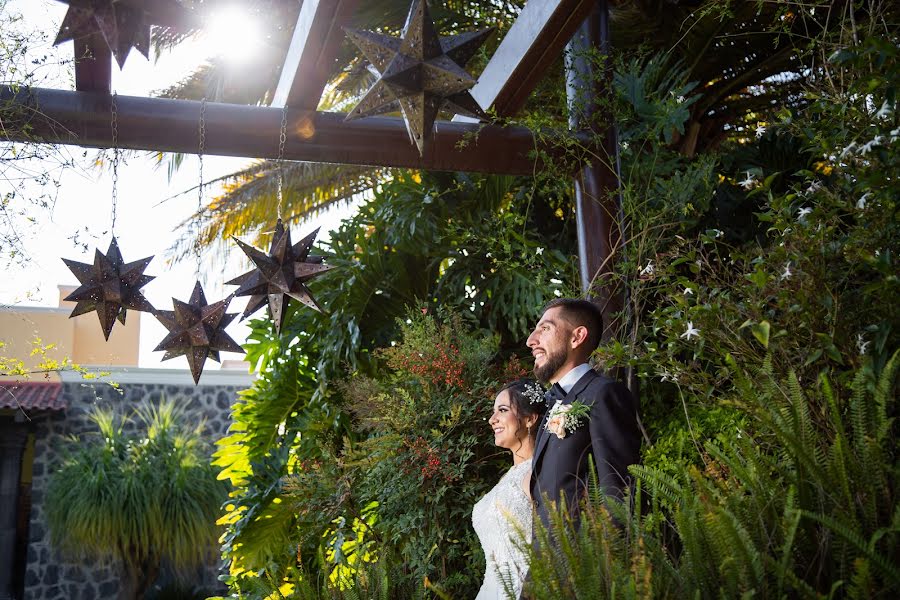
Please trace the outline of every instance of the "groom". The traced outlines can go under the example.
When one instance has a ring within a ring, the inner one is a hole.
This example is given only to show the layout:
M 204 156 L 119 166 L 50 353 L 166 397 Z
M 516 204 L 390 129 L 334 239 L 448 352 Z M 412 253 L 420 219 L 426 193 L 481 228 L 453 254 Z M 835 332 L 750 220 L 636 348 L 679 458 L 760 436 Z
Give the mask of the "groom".
M 635 402 L 629 390 L 622 384 L 593 370 L 587 362 L 599 343 L 603 326 L 601 309 L 587 300 L 561 298 L 549 302 L 527 342 L 534 358 L 534 374 L 539 381 L 554 384 L 547 393 L 548 411 L 538 429 L 530 487 L 537 514 L 546 526 L 551 508 L 546 501 L 558 501 L 561 495 L 565 498 L 568 511 L 577 518 L 580 502 L 586 493 L 590 480 L 588 456 L 592 456 L 596 469 L 597 480 L 603 493 L 621 500 L 625 489 L 632 482 L 626 467 L 639 462 L 640 436 Z M 566 422 L 551 417 L 567 409 L 554 411 L 552 407 L 571 405 L 577 403 L 571 413 L 586 412 L 574 425 L 571 418 Z

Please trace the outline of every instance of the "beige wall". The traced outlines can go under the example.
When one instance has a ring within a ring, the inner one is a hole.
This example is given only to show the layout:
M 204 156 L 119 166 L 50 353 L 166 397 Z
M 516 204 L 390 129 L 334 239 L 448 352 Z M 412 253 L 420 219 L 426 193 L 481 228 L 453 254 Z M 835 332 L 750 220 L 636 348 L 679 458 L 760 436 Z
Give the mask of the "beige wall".
M 61 301 L 75 286 L 60 286 L 60 308 L 17 306 L 0 308 L 0 339 L 7 345 L 0 351 L 4 356 L 18 358 L 24 361 L 28 367 L 34 366 L 40 357 L 30 357 L 35 338 L 40 338 L 42 345 L 55 344 L 56 348 L 48 352 L 49 357 L 59 360 L 67 358 L 80 365 L 137 366 L 139 349 L 140 312 L 128 311 L 126 325 L 116 322 L 108 341 L 104 340 L 102 331 L 96 313 L 89 313 L 69 319 L 74 303 Z

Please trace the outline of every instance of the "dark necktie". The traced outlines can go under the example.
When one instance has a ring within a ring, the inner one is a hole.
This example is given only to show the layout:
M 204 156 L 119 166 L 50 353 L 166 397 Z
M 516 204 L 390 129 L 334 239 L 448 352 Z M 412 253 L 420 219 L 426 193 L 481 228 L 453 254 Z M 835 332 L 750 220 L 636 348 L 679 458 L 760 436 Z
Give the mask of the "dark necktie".
M 552 387 L 547 391 L 546 391 L 544 396 L 547 407 L 552 408 L 555 403 L 564 399 L 566 394 L 562 387 L 558 383 L 554 383 Z

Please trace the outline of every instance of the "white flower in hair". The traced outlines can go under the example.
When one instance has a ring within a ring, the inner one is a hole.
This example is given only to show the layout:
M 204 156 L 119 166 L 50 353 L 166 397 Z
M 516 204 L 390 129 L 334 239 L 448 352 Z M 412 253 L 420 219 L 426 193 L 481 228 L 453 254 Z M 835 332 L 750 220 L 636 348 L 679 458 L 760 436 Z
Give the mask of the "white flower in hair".
M 542 403 L 545 402 L 544 391 L 540 385 L 536 383 L 525 383 L 523 394 L 528 399 L 530 404 Z

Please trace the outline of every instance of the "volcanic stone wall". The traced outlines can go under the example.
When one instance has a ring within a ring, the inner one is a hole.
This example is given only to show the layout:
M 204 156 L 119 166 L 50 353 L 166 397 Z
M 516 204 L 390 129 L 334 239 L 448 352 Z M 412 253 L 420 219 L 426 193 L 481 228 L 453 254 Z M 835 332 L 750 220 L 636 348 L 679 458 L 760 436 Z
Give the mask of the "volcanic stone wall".
M 61 554 L 51 543 L 43 503 L 50 475 L 59 463 L 68 437 L 96 431 L 96 426 L 89 420 L 89 412 L 95 406 L 112 407 L 126 414 L 143 403 L 158 404 L 162 399 L 172 400 L 185 410 L 185 417 L 193 424 L 205 418 L 207 435 L 211 442 L 224 436 L 229 424 L 230 408 L 243 386 L 209 385 L 124 384 L 118 389 L 103 383 L 66 382 L 61 393 L 66 395 L 68 409 L 64 412 L 49 412 L 30 415 L 35 438 L 27 559 L 25 577 L 25 600 L 115 600 L 120 592 L 121 569 L 117 561 L 108 560 L 99 562 Z M 213 592 L 224 591 L 217 579 L 219 565 L 217 548 L 210 548 L 210 564 L 197 570 L 189 584 Z

